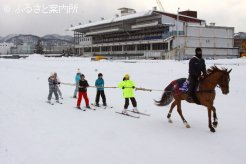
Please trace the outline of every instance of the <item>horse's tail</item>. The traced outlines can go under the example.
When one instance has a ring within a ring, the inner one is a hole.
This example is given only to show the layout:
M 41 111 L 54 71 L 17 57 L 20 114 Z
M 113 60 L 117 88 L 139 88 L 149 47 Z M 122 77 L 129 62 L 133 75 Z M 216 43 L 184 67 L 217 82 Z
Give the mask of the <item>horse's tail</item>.
M 163 94 L 162 95 L 161 100 L 157 101 L 155 99 L 155 104 L 158 106 L 166 106 L 170 104 L 172 102 L 173 98 L 173 82 L 171 82 L 165 89 Z

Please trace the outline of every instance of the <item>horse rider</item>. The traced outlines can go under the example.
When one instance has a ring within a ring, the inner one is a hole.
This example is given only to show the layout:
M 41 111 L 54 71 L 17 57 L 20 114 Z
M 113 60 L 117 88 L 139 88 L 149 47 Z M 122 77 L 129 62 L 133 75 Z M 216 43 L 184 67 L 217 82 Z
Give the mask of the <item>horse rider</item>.
M 186 100 L 191 101 L 192 97 L 193 99 L 197 104 L 200 104 L 200 102 L 197 97 L 195 93 L 196 91 L 196 89 L 199 83 L 199 79 L 201 78 L 201 75 L 205 76 L 206 74 L 206 68 L 205 61 L 202 57 L 202 49 L 198 47 L 195 50 L 195 56 L 192 57 L 189 62 L 189 75 L 188 79 L 189 83 L 188 88 L 188 99 Z

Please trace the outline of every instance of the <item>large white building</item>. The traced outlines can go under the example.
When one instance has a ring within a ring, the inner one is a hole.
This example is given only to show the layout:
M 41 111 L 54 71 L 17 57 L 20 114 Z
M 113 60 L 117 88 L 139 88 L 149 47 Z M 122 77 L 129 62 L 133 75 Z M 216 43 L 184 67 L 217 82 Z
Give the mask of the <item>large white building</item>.
M 234 45 L 234 27 L 219 27 L 212 23 L 208 25 L 206 24 L 205 20 L 199 19 L 198 20 L 196 11 L 183 11 L 176 14 L 158 11 L 154 8 L 151 10 L 144 12 L 135 12 L 135 10 L 127 8 L 120 8 L 121 14 L 109 19 L 102 19 L 96 22 L 91 22 L 72 27 L 68 30 L 74 31 L 75 47 L 75 53 L 81 55 L 87 56 L 100 55 L 109 57 L 148 58 L 175 59 L 187 59 L 193 56 L 196 47 L 201 47 L 205 58 L 233 58 L 238 57 L 238 49 L 233 47 Z

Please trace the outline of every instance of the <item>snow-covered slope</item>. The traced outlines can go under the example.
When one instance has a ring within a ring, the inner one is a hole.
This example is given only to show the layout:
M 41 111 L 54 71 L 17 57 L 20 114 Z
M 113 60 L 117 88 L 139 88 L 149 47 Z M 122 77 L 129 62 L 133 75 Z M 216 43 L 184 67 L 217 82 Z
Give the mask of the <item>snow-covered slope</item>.
M 78 68 L 84 73 L 90 85 L 94 85 L 98 73 L 103 72 L 106 86 L 116 86 L 127 72 L 139 87 L 155 89 L 164 89 L 171 80 L 182 77 L 187 77 L 188 61 L 138 61 L 131 63 L 120 61 L 108 61 L 92 62 L 88 59 L 74 58 L 45 58 L 35 55 L 26 59 L 14 60 L 8 60 L 0 59 L 0 150 L 0 164 L 79 164 L 83 163 L 90 164 L 168 164 L 191 164 L 195 163 L 204 164 L 210 163 L 237 164 L 243 164 L 246 160 L 245 154 L 246 146 L 245 96 L 246 90 L 245 81 L 246 59 L 222 60 L 207 61 L 207 68 L 215 64 L 221 67 L 232 68 L 230 87 L 230 95 L 223 95 L 218 87 L 215 102 L 219 123 L 216 133 L 211 133 L 207 126 L 207 110 L 203 107 L 183 102 L 182 107 L 184 116 L 191 126 L 190 130 L 185 127 L 175 110 L 172 116 L 174 122 L 169 124 L 166 117 L 170 106 L 164 107 L 156 107 L 152 101 L 161 97 L 162 92 L 152 92 L 136 91 L 136 98 L 139 110 L 151 114 L 150 118 L 142 115 L 139 120 L 114 113 L 122 110 L 124 102 L 121 90 L 117 89 L 106 89 L 107 103 L 115 107 L 111 109 L 99 109 L 95 111 L 89 110 L 85 112 L 76 110 L 76 99 L 71 98 L 74 91 L 74 86 L 62 85 L 60 88 L 64 96 L 63 104 L 50 105 L 45 103 L 48 93 L 48 84 L 47 80 L 50 73 L 56 71 L 62 82 L 73 83 L 76 72 Z M 88 94 L 90 102 L 94 102 L 96 92 L 94 88 L 88 88 Z

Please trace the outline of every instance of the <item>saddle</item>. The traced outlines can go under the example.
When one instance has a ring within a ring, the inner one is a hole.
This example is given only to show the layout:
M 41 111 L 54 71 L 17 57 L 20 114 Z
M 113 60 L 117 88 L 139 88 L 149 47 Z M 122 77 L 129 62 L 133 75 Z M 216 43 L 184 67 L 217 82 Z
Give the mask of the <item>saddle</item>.
M 187 101 L 190 103 L 192 102 L 192 99 L 196 104 L 201 105 L 201 104 L 198 98 L 195 93 L 191 92 L 190 94 L 188 92 L 189 90 L 189 82 L 187 78 L 182 78 L 180 79 L 175 80 L 171 83 L 173 83 L 173 89 L 175 94 L 187 93 L 190 95 L 188 96 L 186 100 Z M 199 84 L 196 89 L 196 91 L 199 91 Z

